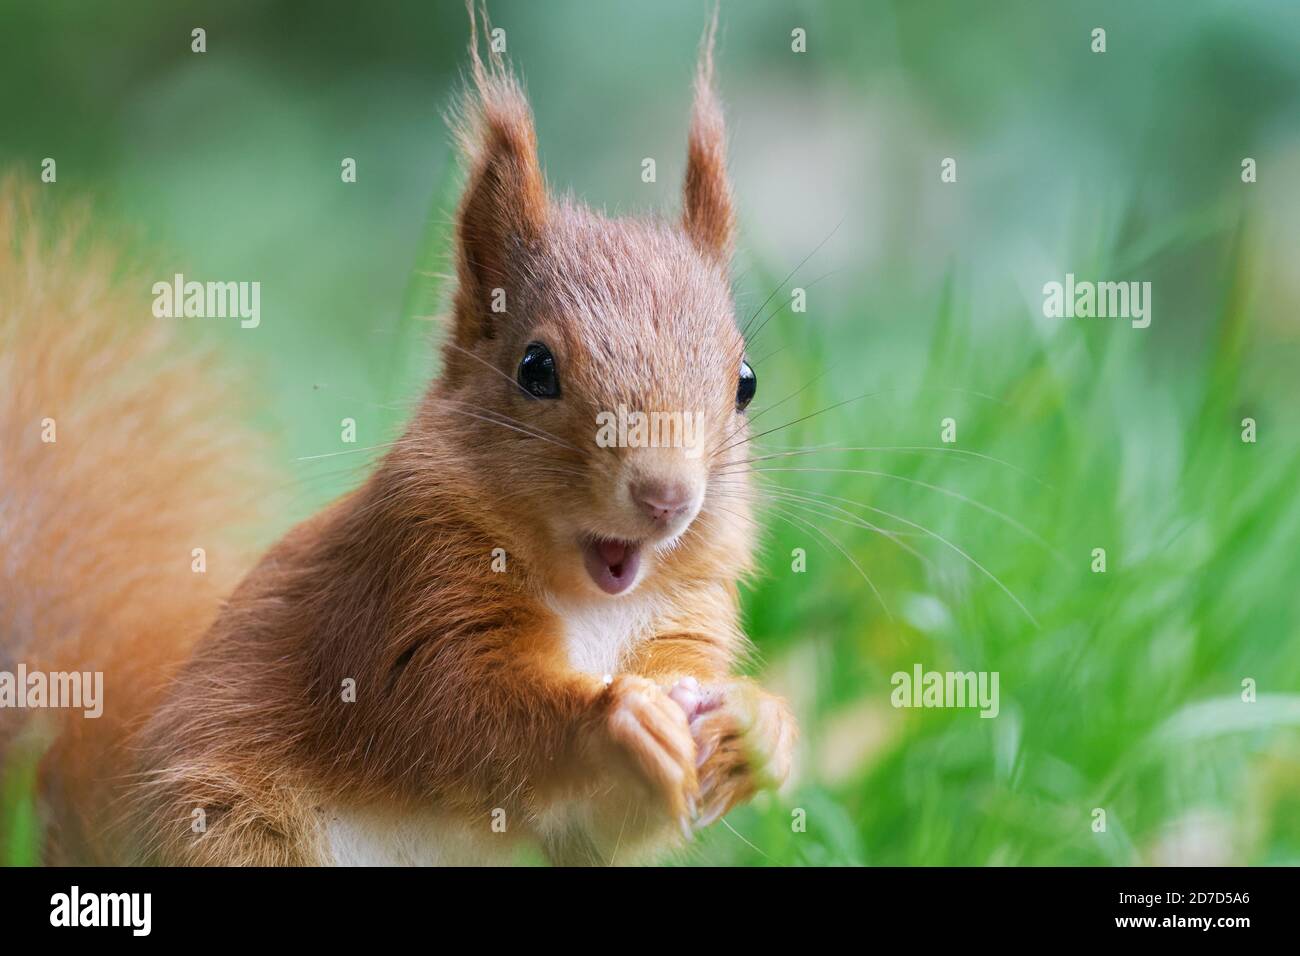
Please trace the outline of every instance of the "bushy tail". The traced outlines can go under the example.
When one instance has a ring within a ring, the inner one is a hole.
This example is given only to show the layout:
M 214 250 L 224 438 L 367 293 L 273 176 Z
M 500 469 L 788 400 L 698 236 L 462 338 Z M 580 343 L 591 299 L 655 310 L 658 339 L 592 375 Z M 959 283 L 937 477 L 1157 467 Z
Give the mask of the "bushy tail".
M 41 771 L 42 808 L 50 828 L 47 842 L 55 859 L 109 859 L 109 818 L 117 792 L 132 772 L 129 733 L 149 711 L 174 667 L 184 660 L 248 561 L 234 538 L 253 521 L 259 486 L 249 434 L 240 425 L 233 384 L 214 375 L 212 363 L 173 320 L 152 316 L 150 277 L 130 268 L 84 228 L 90 217 L 56 213 L 37 187 L 25 187 L 0 179 L 0 671 L 103 672 L 103 715 L 95 720 L 79 710 L 0 710 L 0 758 L 36 733 L 48 747 Z

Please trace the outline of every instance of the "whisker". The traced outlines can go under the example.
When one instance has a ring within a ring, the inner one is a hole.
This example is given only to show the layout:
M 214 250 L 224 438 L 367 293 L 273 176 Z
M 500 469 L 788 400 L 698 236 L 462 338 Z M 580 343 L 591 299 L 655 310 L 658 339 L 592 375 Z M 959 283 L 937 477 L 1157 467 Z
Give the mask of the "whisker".
M 870 510 L 916 529 L 937 540 L 962 557 L 998 586 L 1036 628 L 1040 628 L 1039 623 L 1015 594 L 995 575 L 966 552 L 943 536 L 915 522 L 880 508 L 850 499 L 823 493 L 807 492 L 815 497 L 827 499 Z
M 778 426 L 729 444 L 713 452 L 712 458 L 747 440 L 751 442 L 766 435 L 774 433 L 854 402 L 884 394 L 885 390 L 865 393 L 860 395 L 835 403 L 818 411 Z
M 748 525 L 756 527 L 757 523 L 753 517 L 720 506 L 715 503 L 711 503 L 711 510 L 707 511 L 702 508 L 697 518 L 714 518 L 717 516 L 712 511 L 721 511 L 743 521 Z
M 934 446 L 856 446 L 823 445 L 800 447 L 796 446 L 780 452 L 763 455 L 752 458 L 729 462 L 728 466 L 747 464 L 784 457 L 793 457 L 814 454 L 821 452 L 858 452 L 943 453 L 975 458 L 1004 466 L 1031 480 L 1049 490 L 1054 490 L 1052 486 L 1028 472 L 1008 461 L 982 453 L 963 449 Z
M 742 835 L 724 818 L 719 818 L 719 822 L 721 823 L 746 845 L 766 859 L 770 861 L 772 858 L 757 846 Z
M 292 459 L 296 462 L 320 460 L 339 456 L 355 454 L 393 447 L 411 441 L 405 437 L 396 440 L 379 444 L 334 452 L 314 455 L 302 456 Z
M 842 554 L 864 579 L 876 597 L 889 620 L 893 622 L 894 618 L 878 589 L 875 584 L 846 549 L 835 539 L 823 530 L 805 519 L 777 507 L 774 512 L 774 516 L 789 523 L 799 522 L 797 526 L 802 525 L 818 534 L 835 547 Z
M 792 343 L 788 342 L 765 354 L 761 357 L 755 358 L 749 360 L 751 364 L 756 367 L 761 367 L 763 363 L 774 357 L 789 348 Z
M 829 374 L 836 367 L 832 365 L 823 370 L 807 383 L 794 392 L 771 405 L 765 407 L 742 419 L 741 423 L 721 440 L 725 443 L 729 442 L 764 414 L 773 409 L 780 406 L 801 394 L 822 378 Z M 727 444 L 711 455 L 713 457 L 739 443 Z M 753 441 L 753 436 L 748 440 Z
M 584 454 L 581 449 L 541 429 L 491 409 L 485 409 L 461 400 L 436 395 L 433 400 L 454 406 L 456 411 L 469 417 L 493 423 L 528 436 L 568 449 L 580 455 Z M 477 411 L 469 411 L 465 406 L 474 407 Z M 496 418 L 484 417 L 490 415 L 500 416 Z
M 747 345 L 751 345 L 756 341 L 757 337 L 768 323 L 792 303 L 788 299 L 783 302 L 766 317 L 752 333 L 746 336 Z M 805 290 L 813 288 L 825 279 L 838 274 L 843 269 L 834 269 L 820 276 L 805 286 Z
M 474 353 L 447 340 L 444 344 L 448 347 L 476 361 L 506 381 L 522 394 L 531 399 L 531 395 L 511 377 Z M 562 443 L 561 439 L 542 428 L 531 424 L 527 426 L 558 443 Z M 495 412 L 502 417 L 519 425 L 525 424 L 502 413 Z M 564 444 L 575 451 L 581 451 L 573 446 Z M 443 398 L 444 401 L 453 401 L 456 399 Z
M 474 353 L 447 340 L 444 345 L 478 362 L 508 382 L 516 389 L 526 396 L 533 398 L 517 381 Z
M 740 441 L 720 447 L 711 454 L 715 456 L 744 441 L 755 441 L 760 438 L 849 404 L 868 398 L 908 390 L 906 386 L 901 386 L 875 390 L 838 402 L 805 416 L 755 435 L 748 436 Z M 1007 402 L 989 394 L 973 390 L 947 387 L 927 387 L 914 390 L 920 392 L 940 391 L 971 395 L 1006 406 Z M 769 409 L 765 408 L 749 418 L 749 423 Z M 782 404 L 794 395 L 792 395 L 776 404 Z M 745 426 L 743 425 L 731 434 L 736 434 Z M 823 377 L 828 370 L 824 370 L 817 378 Z M 800 391 L 804 390 L 809 386 L 805 386 Z
M 1012 517 L 979 501 L 947 488 L 909 477 L 879 471 L 863 469 L 770 467 L 750 469 L 754 473 L 769 474 L 773 473 L 798 472 L 837 474 L 855 474 L 878 477 L 900 481 L 935 491 L 976 508 L 1002 521 L 1019 532 L 1049 553 L 1064 567 L 1067 562 L 1059 552 L 1037 534 Z M 719 474 L 727 474 L 724 470 Z
M 747 335 L 749 327 L 755 317 L 765 309 L 772 299 L 807 262 L 834 236 L 845 220 L 844 216 L 839 221 L 826 237 L 808 254 L 802 259 L 760 305 L 756 311 L 749 317 L 741 331 L 743 337 Z
M 820 502 L 815 499 L 782 493 L 779 497 L 782 502 L 818 516 L 874 532 L 884 537 L 931 569 L 935 568 L 932 562 L 922 553 L 899 539 L 899 533 L 882 528 L 844 509 L 828 503 Z M 814 507 L 832 509 L 848 517 L 838 517 L 815 509 Z

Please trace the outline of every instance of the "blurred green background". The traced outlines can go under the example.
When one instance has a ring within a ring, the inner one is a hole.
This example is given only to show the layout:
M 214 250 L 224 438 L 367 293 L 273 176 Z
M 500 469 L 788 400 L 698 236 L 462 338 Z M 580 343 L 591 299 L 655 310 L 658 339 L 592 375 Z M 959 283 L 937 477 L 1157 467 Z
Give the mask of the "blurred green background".
M 730 2 L 723 2 L 719 66 L 742 222 L 735 281 L 742 320 L 811 252 L 760 315 L 771 316 L 749 347 L 760 382 L 755 430 L 760 454 L 814 446 L 871 447 L 763 460 L 760 482 L 771 491 L 761 575 L 746 591 L 746 617 L 765 680 L 792 698 L 804 730 L 796 776 L 784 793 L 737 811 L 680 855 L 681 862 L 766 864 L 1300 863 L 1300 428 L 1300 269 L 1300 6 L 1292 2 Z M 191 326 L 258 382 L 259 425 L 274 436 L 294 509 L 260 533 L 266 542 L 359 480 L 373 454 L 311 459 L 340 451 L 340 419 L 355 417 L 364 447 L 392 439 L 432 366 L 458 179 L 443 119 L 465 62 L 467 19 L 461 2 L 0 2 L 0 164 L 37 178 L 43 157 L 57 159 L 59 196 L 92 198 L 101 230 L 169 276 L 262 282 L 262 326 L 198 319 Z M 710 6 L 703 0 L 499 0 L 490 6 L 533 100 L 549 182 L 613 213 L 677 209 L 694 54 Z M 1152 282 L 1153 324 L 1143 331 L 1113 319 L 1044 319 L 1041 287 L 1070 271 L 1081 279 Z M 913 668 L 999 671 L 1002 712 L 892 708 L 890 676 Z M 10 766 L 0 787 L 0 833 L 8 863 L 35 859 L 30 766 Z M 792 286 L 807 289 L 807 313 L 785 309 Z M 642 157 L 657 158 L 658 183 L 640 181 Z M 207 53 L 190 52 L 192 28 L 207 29 Z M 940 182 L 942 158 L 957 159 L 957 183 Z M 340 182 L 342 158 L 356 158 L 357 183 Z M 1258 183 L 1241 182 L 1242 158 L 1257 160 Z M 1107 52 L 1091 53 L 1092 28 L 1106 28 Z M 807 53 L 790 51 L 795 27 L 807 30 Z M 956 420 L 956 443 L 940 442 L 942 419 Z M 792 549 L 807 549 L 807 571 L 792 571 Z M 1093 548 L 1106 548 L 1106 573 L 1093 573 Z M 1257 421 L 1258 441 L 1241 441 L 1245 417 Z

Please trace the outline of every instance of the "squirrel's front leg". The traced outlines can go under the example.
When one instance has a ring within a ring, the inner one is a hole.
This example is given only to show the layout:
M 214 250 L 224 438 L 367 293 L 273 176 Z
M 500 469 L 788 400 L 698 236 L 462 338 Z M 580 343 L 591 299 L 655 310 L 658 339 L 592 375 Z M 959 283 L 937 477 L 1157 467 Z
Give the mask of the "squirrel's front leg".
M 620 791 L 635 790 L 648 811 L 687 827 L 697 804 L 696 748 L 684 713 L 654 681 L 628 673 L 608 681 L 570 670 L 543 655 L 511 654 L 480 645 L 463 653 L 441 680 L 420 681 L 427 695 L 420 710 L 439 731 L 416 758 L 437 791 L 467 794 L 472 802 L 505 805 L 523 800 L 525 813 L 537 814 L 574 792 L 584 792 L 592 781 L 615 782 Z M 444 666 L 453 655 L 444 648 Z
M 718 645 L 702 637 L 675 637 L 652 640 L 638 670 L 656 680 L 685 714 L 696 749 L 696 764 L 700 792 L 696 826 L 708 826 L 761 790 L 780 788 L 790 772 L 798 727 L 786 702 L 747 678 L 731 677 L 727 672 L 727 660 Z
M 692 735 L 696 745 L 701 798 L 697 826 L 708 826 L 759 791 L 779 788 L 789 775 L 798 728 L 785 700 L 770 694 L 753 681 L 741 678 L 703 684 L 690 676 L 679 680 L 670 690 L 670 696 L 687 710 Z
M 568 785 L 542 802 L 560 813 L 548 815 L 560 825 L 544 828 L 541 834 L 552 862 L 563 864 L 616 863 L 634 861 L 645 848 L 663 848 L 676 833 L 688 839 L 699 805 L 696 748 L 684 711 L 655 681 L 633 674 L 613 676 L 592 709 L 594 720 L 587 725 L 576 772 L 567 775 Z
M 653 681 L 637 675 L 624 674 L 612 679 L 603 723 L 611 750 L 607 751 L 617 769 L 630 773 L 633 785 L 639 785 L 646 797 L 687 835 L 698 807 L 697 749 L 684 710 Z

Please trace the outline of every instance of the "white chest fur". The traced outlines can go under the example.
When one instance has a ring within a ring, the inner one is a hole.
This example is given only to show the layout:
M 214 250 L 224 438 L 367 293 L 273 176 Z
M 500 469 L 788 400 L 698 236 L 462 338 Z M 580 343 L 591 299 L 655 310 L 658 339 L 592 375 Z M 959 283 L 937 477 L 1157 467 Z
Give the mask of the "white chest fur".
M 598 676 L 618 673 L 637 644 L 651 635 L 656 611 L 655 601 L 634 594 L 621 599 L 587 598 L 562 600 L 553 598 L 547 602 L 563 623 L 563 634 L 570 666 L 577 670 Z
M 326 864 L 345 866 L 463 866 L 504 865 L 518 861 L 519 844 L 504 834 L 493 830 L 490 819 L 486 815 L 480 824 L 435 811 L 402 812 L 376 807 L 328 807 L 321 825 Z

